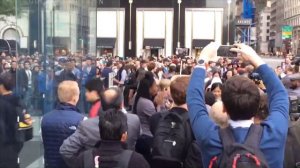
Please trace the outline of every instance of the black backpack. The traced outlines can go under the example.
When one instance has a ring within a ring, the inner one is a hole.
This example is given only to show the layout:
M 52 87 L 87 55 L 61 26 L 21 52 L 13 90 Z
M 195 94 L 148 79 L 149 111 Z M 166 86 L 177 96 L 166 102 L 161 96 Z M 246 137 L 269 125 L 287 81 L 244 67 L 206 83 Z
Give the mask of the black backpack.
M 232 128 L 228 127 L 224 129 L 220 129 L 219 133 L 223 144 L 223 151 L 219 157 L 216 156 L 211 159 L 209 166 L 209 168 L 265 168 L 269 168 L 269 167 L 259 146 L 263 130 L 262 126 L 252 124 L 249 130 L 244 145 L 236 142 L 232 132 Z
M 199 148 L 196 144 L 193 135 L 189 122 L 188 117 L 188 112 L 184 112 L 178 113 L 180 112 L 171 111 L 173 112 L 169 112 L 163 113 L 161 118 L 158 124 L 154 135 L 152 153 L 151 167 L 160 168 L 181 168 L 186 166 L 196 168 L 202 168 L 202 162 Z M 198 155 L 194 157 L 194 155 Z
M 123 150 L 123 152 L 117 155 L 113 156 L 100 156 L 96 154 L 95 149 L 92 149 L 84 151 L 83 155 L 84 159 L 84 168 L 128 168 L 131 157 L 133 153 L 133 151 L 129 150 Z M 96 162 L 100 163 L 96 166 Z M 115 166 L 112 166 L 113 165 Z

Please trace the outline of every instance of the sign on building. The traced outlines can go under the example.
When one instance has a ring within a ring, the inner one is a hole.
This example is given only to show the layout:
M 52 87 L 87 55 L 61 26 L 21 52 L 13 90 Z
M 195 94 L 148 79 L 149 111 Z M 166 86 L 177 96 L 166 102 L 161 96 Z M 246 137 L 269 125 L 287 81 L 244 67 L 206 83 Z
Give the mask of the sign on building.
M 236 26 L 251 26 L 252 22 L 252 19 L 237 19 L 236 22 Z
M 282 38 L 283 40 L 287 39 L 291 39 L 292 37 L 292 35 L 293 27 L 288 25 L 284 25 L 286 26 L 282 26 Z

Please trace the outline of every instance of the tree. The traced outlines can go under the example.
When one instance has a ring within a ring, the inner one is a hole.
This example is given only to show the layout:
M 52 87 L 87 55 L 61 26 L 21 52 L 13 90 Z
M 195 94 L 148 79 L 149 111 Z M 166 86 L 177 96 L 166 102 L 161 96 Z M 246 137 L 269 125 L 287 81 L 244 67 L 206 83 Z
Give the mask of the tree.
M 15 0 L 0 0 L 0 15 L 15 15 Z
M 24 7 L 28 7 L 29 1 L 32 1 L 30 0 L 0 0 L 0 15 L 16 15 L 16 3 L 17 5 L 18 12 L 22 11 L 23 9 L 24 11 Z

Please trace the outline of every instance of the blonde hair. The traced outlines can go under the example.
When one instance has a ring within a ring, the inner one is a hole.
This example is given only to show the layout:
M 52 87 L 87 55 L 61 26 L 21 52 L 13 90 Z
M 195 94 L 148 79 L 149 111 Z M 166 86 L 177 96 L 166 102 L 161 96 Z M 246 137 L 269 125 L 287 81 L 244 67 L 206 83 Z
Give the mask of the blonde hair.
M 63 103 L 66 103 L 72 101 L 73 98 L 77 96 L 79 97 L 80 92 L 79 90 L 78 83 L 74 81 L 65 81 L 61 82 L 58 86 L 58 91 L 57 89 L 58 97 L 59 101 Z
M 165 88 L 169 88 L 171 84 L 171 80 L 167 79 L 163 79 L 159 82 L 159 86 L 160 90 L 164 90 Z

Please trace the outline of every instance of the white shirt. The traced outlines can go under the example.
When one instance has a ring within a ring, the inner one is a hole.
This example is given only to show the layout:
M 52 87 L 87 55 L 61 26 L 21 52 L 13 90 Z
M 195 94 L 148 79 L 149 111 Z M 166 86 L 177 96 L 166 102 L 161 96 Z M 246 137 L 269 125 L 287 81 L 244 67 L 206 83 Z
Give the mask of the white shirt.
M 25 70 L 26 73 L 28 78 L 28 86 L 31 86 L 32 82 L 32 75 L 31 70 Z
M 250 120 L 239 120 L 237 121 L 229 120 L 229 124 L 230 124 L 232 128 L 239 128 L 237 127 L 245 128 L 249 128 L 253 123 L 254 125 L 254 121 L 252 119 Z

